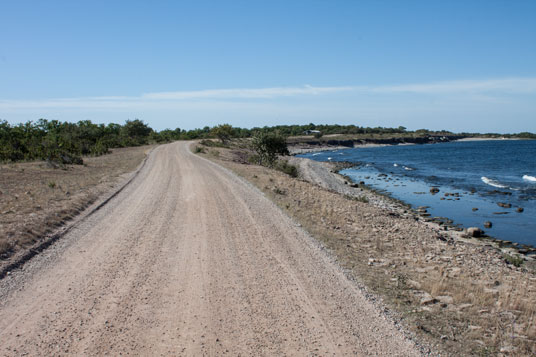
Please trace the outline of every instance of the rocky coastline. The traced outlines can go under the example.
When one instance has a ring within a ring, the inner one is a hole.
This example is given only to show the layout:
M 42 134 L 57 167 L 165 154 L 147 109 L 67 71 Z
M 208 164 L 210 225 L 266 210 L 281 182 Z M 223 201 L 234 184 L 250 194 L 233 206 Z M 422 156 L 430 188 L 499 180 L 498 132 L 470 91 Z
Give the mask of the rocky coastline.
M 334 178 L 327 175 L 319 175 L 322 179 L 315 182 L 343 194 L 349 194 L 348 190 L 341 186 L 342 183 L 347 187 L 356 188 L 370 192 L 374 197 L 367 198 L 382 207 L 394 210 L 398 213 L 410 214 L 416 219 L 427 223 L 442 231 L 448 231 L 458 238 L 473 238 L 490 243 L 506 254 L 520 254 L 528 261 L 534 264 L 536 270 L 536 246 L 518 243 L 487 234 L 485 230 L 477 227 L 464 227 L 448 217 L 433 216 L 428 212 L 429 206 L 412 207 L 407 203 L 393 197 L 385 191 L 377 190 L 363 182 L 353 182 L 351 178 L 339 173 L 345 169 L 358 166 L 358 163 L 345 161 L 335 162 L 326 162 L 322 163 L 296 157 L 291 159 L 292 163 L 299 166 L 303 169 L 311 170 L 311 165 L 319 164 L 314 170 L 326 170 L 333 175 L 336 174 L 342 178 L 342 182 L 334 183 Z M 324 145 L 306 148 L 301 145 L 288 147 L 292 156 L 310 152 L 317 152 L 350 148 L 346 146 Z M 426 142 L 417 143 L 401 142 L 394 140 L 395 144 L 388 144 L 381 141 L 358 144 L 353 148 L 364 147 L 373 147 L 395 145 L 406 145 L 421 144 Z M 434 143 L 454 141 L 481 140 L 494 140 L 492 139 L 451 136 L 445 137 L 444 141 L 431 141 L 427 143 Z M 444 192 L 444 196 L 454 199 L 460 199 L 457 193 Z M 437 187 L 431 187 L 430 193 L 435 194 L 441 190 Z M 301 160 L 308 160 L 312 163 L 302 167 Z M 487 221 L 484 228 L 491 228 L 492 222 Z M 509 194 L 499 190 L 495 190 L 495 194 Z M 516 212 L 523 212 L 523 208 L 518 207 Z M 498 206 L 504 208 L 503 204 L 499 202 Z
M 300 154 L 308 152 L 313 152 L 348 148 L 369 147 L 395 145 L 414 145 L 425 144 L 442 143 L 466 139 L 466 136 L 458 135 L 443 135 L 439 136 L 435 135 L 434 136 L 416 137 L 404 137 L 382 138 L 348 139 L 334 139 L 325 138 L 315 139 L 311 138 L 303 139 L 289 143 L 289 150 L 292 155 Z

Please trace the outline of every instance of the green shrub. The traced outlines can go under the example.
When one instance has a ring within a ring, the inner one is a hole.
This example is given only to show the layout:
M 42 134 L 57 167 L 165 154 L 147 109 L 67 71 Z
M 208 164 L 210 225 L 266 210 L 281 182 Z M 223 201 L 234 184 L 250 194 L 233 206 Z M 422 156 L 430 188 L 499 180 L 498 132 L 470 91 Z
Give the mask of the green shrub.
M 208 139 L 204 139 L 199 142 L 199 144 L 200 144 L 207 147 L 227 147 L 229 146 L 225 143 L 223 142 L 219 142 L 212 140 Z
M 505 261 L 509 264 L 511 264 L 517 267 L 520 267 L 523 263 L 523 258 L 518 255 L 514 255 L 504 254 Z
M 194 150 L 194 153 L 205 153 L 205 149 L 203 147 L 197 146 L 196 146 Z
M 259 164 L 260 160 L 260 159 L 259 155 L 253 154 L 255 155 L 250 155 L 247 160 L 248 162 L 252 164 L 257 164 L 255 165 Z
M 274 187 L 272 190 L 275 194 L 282 195 L 286 195 L 286 191 L 285 191 L 282 189 L 278 187 Z
M 103 140 L 98 140 L 95 145 L 91 148 L 91 154 L 95 156 L 100 156 L 109 153 L 109 149 L 107 145 L 105 144 Z
M 256 134 L 253 138 L 252 145 L 258 156 L 259 164 L 265 166 L 273 167 L 276 161 L 278 155 L 289 155 L 288 146 L 287 148 L 286 138 L 282 136 L 277 133 L 269 133 L 261 132 Z
M 298 177 L 298 169 L 295 165 L 289 164 L 287 160 L 279 160 L 275 166 L 277 170 L 285 173 L 292 177 Z
M 364 203 L 368 203 L 369 201 L 367 197 L 365 196 L 359 195 L 361 196 L 354 196 L 346 194 L 345 193 L 344 197 L 349 200 L 356 201 Z

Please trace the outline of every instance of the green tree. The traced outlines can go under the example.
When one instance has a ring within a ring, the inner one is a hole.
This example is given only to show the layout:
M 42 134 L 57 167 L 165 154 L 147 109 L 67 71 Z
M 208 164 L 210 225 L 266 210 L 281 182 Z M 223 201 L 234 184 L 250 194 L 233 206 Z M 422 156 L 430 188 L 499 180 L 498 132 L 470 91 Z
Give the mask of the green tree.
M 287 148 L 286 138 L 277 133 L 272 133 L 258 132 L 253 138 L 252 145 L 258 156 L 258 160 L 259 164 L 272 167 L 276 161 L 278 155 L 289 155 L 288 146 Z
M 121 129 L 121 134 L 123 138 L 124 142 L 124 146 L 137 145 L 142 145 L 146 144 L 150 135 L 153 130 L 145 123 L 142 120 L 136 119 L 134 120 L 127 120 L 125 124 Z
M 221 142 L 225 144 L 233 135 L 233 128 L 231 125 L 227 124 L 223 124 L 221 125 L 216 126 L 211 130 L 211 134 L 221 140 Z

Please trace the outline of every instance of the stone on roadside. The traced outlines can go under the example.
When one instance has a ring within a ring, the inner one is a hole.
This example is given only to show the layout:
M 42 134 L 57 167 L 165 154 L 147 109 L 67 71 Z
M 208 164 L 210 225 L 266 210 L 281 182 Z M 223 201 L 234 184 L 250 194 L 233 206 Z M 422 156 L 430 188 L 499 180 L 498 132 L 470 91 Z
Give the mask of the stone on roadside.
M 421 305 L 425 306 L 434 304 L 438 302 L 439 301 L 428 293 L 425 293 L 421 299 L 420 302 Z
M 453 302 L 453 297 L 446 295 L 442 295 L 444 296 L 437 296 L 436 299 L 440 302 L 446 304 L 452 304 Z

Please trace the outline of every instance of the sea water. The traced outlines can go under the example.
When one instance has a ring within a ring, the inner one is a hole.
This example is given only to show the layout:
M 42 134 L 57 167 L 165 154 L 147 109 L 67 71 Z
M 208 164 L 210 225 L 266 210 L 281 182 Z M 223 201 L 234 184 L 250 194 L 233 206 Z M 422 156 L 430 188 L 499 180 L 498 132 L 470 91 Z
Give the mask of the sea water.
M 319 161 L 343 161 L 355 163 L 355 167 L 340 171 L 356 182 L 363 182 L 373 188 L 382 191 L 415 207 L 422 206 L 429 206 L 428 211 L 432 216 L 447 217 L 461 227 L 479 227 L 492 237 L 529 245 L 536 246 L 536 141 L 528 140 L 491 140 L 487 141 L 461 141 L 437 144 L 415 145 L 404 145 L 347 149 L 298 155 Z M 484 222 L 492 222 L 492 228 L 484 228 Z M 440 190 L 434 194 L 429 191 L 434 187 Z

